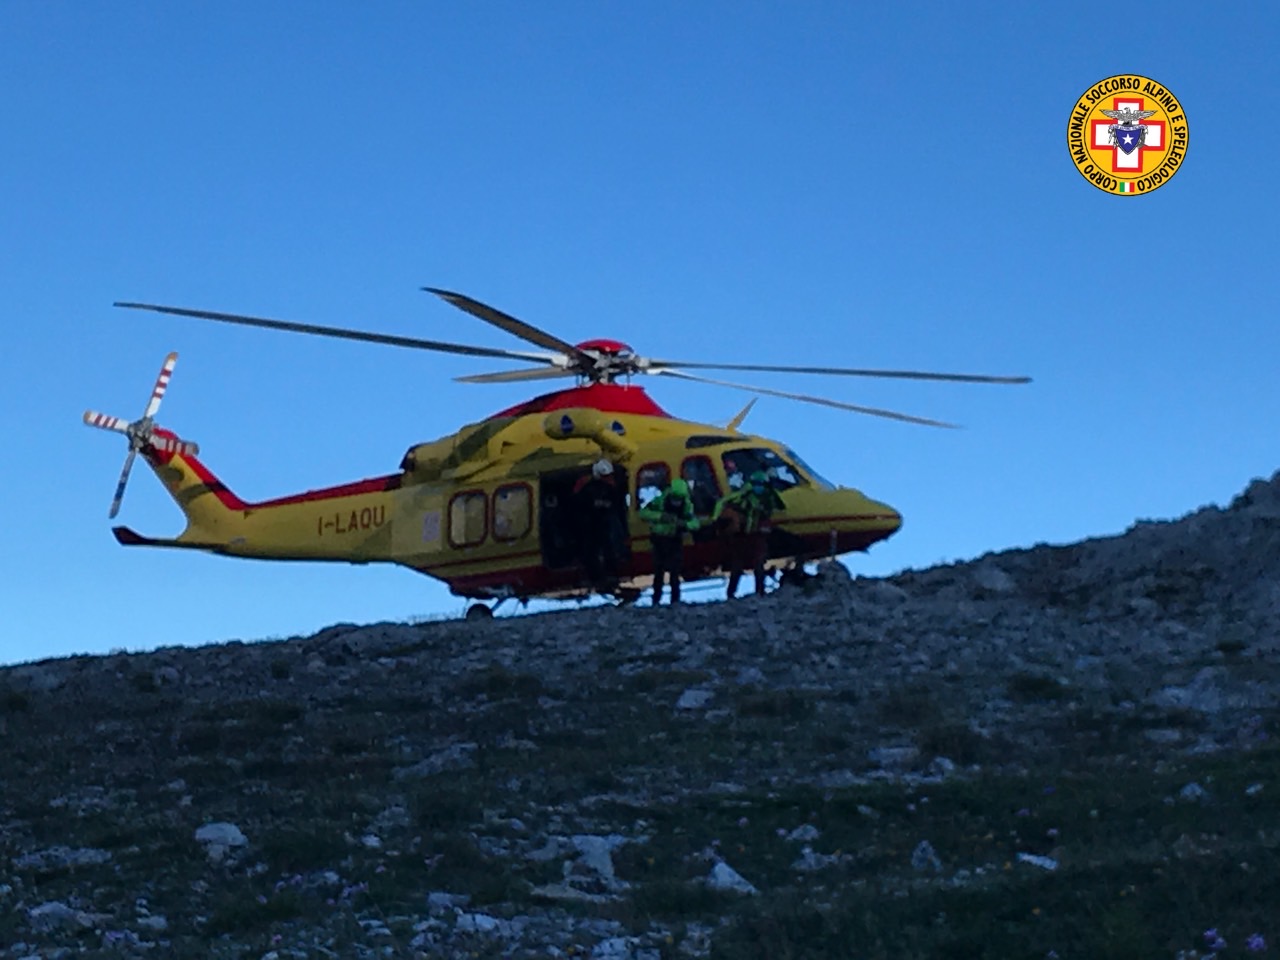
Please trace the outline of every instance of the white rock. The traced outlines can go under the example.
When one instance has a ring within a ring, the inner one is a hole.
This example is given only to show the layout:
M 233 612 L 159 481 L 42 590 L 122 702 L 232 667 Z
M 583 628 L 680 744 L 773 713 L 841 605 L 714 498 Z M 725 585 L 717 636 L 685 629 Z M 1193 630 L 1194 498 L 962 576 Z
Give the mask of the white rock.
M 536 862 L 548 862 L 561 856 L 564 851 L 567 839 L 557 836 L 549 836 L 543 846 L 526 854 L 526 859 L 532 860 Z
M 434 911 L 444 910 L 469 905 L 471 898 L 469 894 L 458 894 L 438 891 L 428 893 L 427 898 L 428 907 Z
M 978 586 L 988 591 L 999 593 L 1009 593 L 1016 590 L 1016 583 L 1004 569 L 992 561 L 987 561 L 978 564 L 973 570 L 974 579 Z
M 580 862 L 598 875 L 610 886 L 618 884 L 611 857 L 611 852 L 626 843 L 628 838 L 613 834 L 608 836 L 576 835 L 571 838 L 572 844 L 579 853 Z
M 919 756 L 918 748 L 912 745 L 890 746 L 873 748 L 867 752 L 868 760 L 872 763 L 887 768 L 903 768 L 914 762 Z
M 956 768 L 955 762 L 944 756 L 936 756 L 931 762 L 929 766 L 929 774 L 942 778 L 953 774 Z
M 712 691 L 696 688 L 689 688 L 682 693 L 675 705 L 677 709 L 686 710 L 695 710 L 704 708 L 715 695 Z
M 1179 798 L 1185 801 L 1192 802 L 1206 802 L 1209 798 L 1209 792 L 1196 782 L 1191 782 L 1184 786 L 1179 792 Z
M 480 913 L 459 913 L 456 922 L 456 929 L 466 932 L 474 932 L 494 934 L 504 933 L 509 926 L 506 922 L 486 914 Z
M 229 848 L 248 845 L 248 839 L 237 826 L 228 822 L 216 822 L 204 824 L 195 831 L 195 841 L 205 844 L 214 844 Z
M 713 889 L 754 895 L 760 892 L 726 863 L 722 861 L 716 863 L 712 869 L 706 883 Z
M 442 772 L 464 769 L 474 766 L 473 755 L 479 745 L 474 742 L 455 742 L 410 767 L 395 768 L 391 773 L 396 780 L 427 778 Z
M 1024 862 L 1052 872 L 1058 868 L 1058 861 L 1049 857 L 1020 852 L 1015 857 L 1020 862 Z
M 835 855 L 825 855 L 816 853 L 810 846 L 806 845 L 802 849 L 800 856 L 792 863 L 791 869 L 801 872 L 811 872 L 823 869 L 839 861 L 839 857 Z
M 792 830 L 786 835 L 786 839 L 793 841 L 806 842 L 811 842 L 817 840 L 821 835 L 819 830 L 811 824 L 805 824 Z
M 590 957 L 594 960 L 630 960 L 633 956 L 633 948 L 639 944 L 638 938 L 632 937 L 612 937 L 597 943 L 593 948 Z
M 235 824 L 223 822 L 217 822 L 203 825 L 195 831 L 195 839 L 204 845 L 206 854 L 212 862 L 219 863 L 231 849 L 246 846 L 249 841 Z
M 76 930 L 91 929 L 109 918 L 106 914 L 93 914 L 74 909 L 59 901 L 42 903 L 28 911 L 28 919 L 35 930 L 46 932 L 61 929 Z
M 942 871 L 942 864 L 930 842 L 924 839 L 916 846 L 911 856 L 911 866 L 918 871 L 931 870 L 936 873 Z
M 563 883 L 554 883 L 534 887 L 529 891 L 532 897 L 562 902 L 597 903 L 606 903 L 620 900 L 621 896 L 614 894 L 595 894 L 583 891 Z
M 15 858 L 13 862 L 18 868 L 43 870 L 97 865 L 111 861 L 111 854 L 107 851 L 94 848 L 71 848 L 64 846 L 56 846 L 44 850 L 26 854 Z

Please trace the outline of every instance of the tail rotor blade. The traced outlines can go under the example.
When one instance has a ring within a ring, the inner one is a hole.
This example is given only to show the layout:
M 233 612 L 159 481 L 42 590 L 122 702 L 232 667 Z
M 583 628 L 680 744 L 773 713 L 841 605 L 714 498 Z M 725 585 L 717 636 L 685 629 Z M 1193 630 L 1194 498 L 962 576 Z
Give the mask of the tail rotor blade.
M 177 352 L 170 352 L 166 358 L 158 377 L 151 397 L 144 413 L 144 419 L 153 418 L 167 389 L 178 356 Z
M 109 513 L 109 518 L 115 518 L 119 511 L 127 482 L 137 451 L 136 447 L 131 446 L 129 453 L 124 463 Z
M 149 442 L 152 446 L 162 452 L 179 454 L 185 456 L 198 456 L 199 448 L 196 443 L 169 436 L 152 435 Z
M 129 423 L 121 418 L 98 413 L 94 411 L 85 411 L 83 419 L 85 424 L 89 426 L 125 434 L 129 432 Z

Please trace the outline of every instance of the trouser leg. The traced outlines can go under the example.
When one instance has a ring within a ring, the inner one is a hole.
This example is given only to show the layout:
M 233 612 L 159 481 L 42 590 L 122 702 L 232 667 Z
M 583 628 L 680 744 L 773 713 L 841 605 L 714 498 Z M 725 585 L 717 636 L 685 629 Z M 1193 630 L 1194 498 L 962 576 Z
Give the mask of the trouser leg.
M 655 606 L 659 604 L 662 595 L 664 580 L 669 568 L 669 553 L 665 538 L 655 536 L 651 538 L 654 570 L 653 602 Z
M 729 575 L 727 590 L 727 600 L 736 598 L 738 588 L 743 570 L 743 550 L 742 539 L 740 535 L 733 535 L 728 541 L 726 546 L 727 560 Z
M 601 550 L 599 542 L 595 540 L 590 540 L 585 544 L 584 559 L 584 567 L 589 580 L 593 585 L 599 582 L 601 574 Z
M 727 591 L 727 599 L 732 599 L 736 597 L 737 591 L 741 576 L 741 570 L 735 563 L 730 569 Z
M 755 591 L 757 595 L 764 595 L 766 591 L 765 570 L 765 562 L 767 555 L 767 542 L 764 535 L 758 533 L 753 539 L 751 546 L 751 558 L 755 580 Z
M 671 589 L 671 603 L 678 603 L 680 598 L 680 589 L 682 562 L 682 545 L 680 539 L 673 537 L 652 537 L 654 565 L 654 602 L 657 603 L 661 597 L 663 576 L 669 577 Z
M 671 603 L 676 604 L 680 602 L 680 595 L 682 576 L 683 554 L 683 538 L 675 538 L 670 545 L 671 554 L 669 561 L 671 596 Z

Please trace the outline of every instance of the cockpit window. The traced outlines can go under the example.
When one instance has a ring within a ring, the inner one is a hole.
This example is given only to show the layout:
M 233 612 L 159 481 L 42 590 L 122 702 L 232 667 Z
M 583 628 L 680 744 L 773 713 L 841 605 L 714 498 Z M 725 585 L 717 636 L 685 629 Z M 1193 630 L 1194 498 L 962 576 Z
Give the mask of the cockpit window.
M 786 490 L 808 482 L 789 462 L 772 450 L 765 448 L 745 448 L 726 452 L 721 456 L 729 485 L 732 489 L 739 489 L 753 472 L 762 471 L 768 475 L 772 486 L 777 490 Z
M 835 485 L 813 469 L 810 465 L 793 450 L 789 448 L 785 450 L 787 457 L 798 466 L 815 482 L 818 487 L 825 489 L 832 490 L 836 489 Z

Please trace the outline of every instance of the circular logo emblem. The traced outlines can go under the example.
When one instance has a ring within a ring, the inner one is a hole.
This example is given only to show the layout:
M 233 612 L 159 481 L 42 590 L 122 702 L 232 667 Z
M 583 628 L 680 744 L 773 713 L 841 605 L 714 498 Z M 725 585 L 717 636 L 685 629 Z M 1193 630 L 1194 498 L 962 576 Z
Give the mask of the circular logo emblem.
M 1077 101 L 1068 121 L 1067 142 L 1073 163 L 1084 178 L 1104 192 L 1125 195 L 1149 193 L 1164 185 L 1176 174 L 1185 158 L 1188 141 L 1188 126 L 1181 103 L 1172 92 L 1156 81 L 1139 75 L 1115 75 L 1090 86 Z

